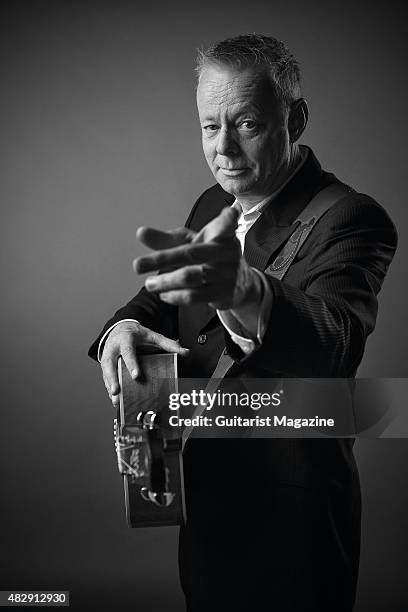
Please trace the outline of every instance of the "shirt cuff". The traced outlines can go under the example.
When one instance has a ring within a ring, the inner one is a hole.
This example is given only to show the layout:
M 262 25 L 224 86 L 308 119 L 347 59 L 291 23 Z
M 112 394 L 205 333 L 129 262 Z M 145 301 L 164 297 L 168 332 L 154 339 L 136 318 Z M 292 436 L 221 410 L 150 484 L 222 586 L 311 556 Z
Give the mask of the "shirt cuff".
M 217 310 L 218 317 L 223 325 L 230 335 L 232 340 L 241 348 L 245 355 L 249 355 L 261 345 L 264 336 L 271 312 L 273 299 L 272 291 L 263 273 L 255 268 L 251 268 L 257 273 L 261 280 L 262 294 L 260 302 L 258 306 L 258 315 L 256 319 L 251 319 L 248 315 L 248 306 L 223 311 Z M 252 304 L 249 311 L 253 312 L 254 307 Z
M 98 346 L 97 357 L 97 358 L 100 363 L 102 354 L 103 348 L 103 346 L 107 337 L 112 330 L 119 324 L 125 322 L 134 322 L 138 323 L 140 322 L 134 319 L 125 319 L 118 321 L 115 323 L 110 327 L 108 329 L 104 334 L 101 339 Z

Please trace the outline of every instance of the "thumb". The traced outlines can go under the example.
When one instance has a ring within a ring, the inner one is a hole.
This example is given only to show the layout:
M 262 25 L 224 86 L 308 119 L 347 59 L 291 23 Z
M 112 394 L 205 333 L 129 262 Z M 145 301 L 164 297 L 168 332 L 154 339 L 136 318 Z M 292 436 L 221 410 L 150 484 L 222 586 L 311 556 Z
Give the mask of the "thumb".
M 192 242 L 204 241 L 205 242 L 213 240 L 235 237 L 235 231 L 237 227 L 238 220 L 240 213 L 235 207 L 225 207 L 218 216 L 208 223 L 196 236 Z

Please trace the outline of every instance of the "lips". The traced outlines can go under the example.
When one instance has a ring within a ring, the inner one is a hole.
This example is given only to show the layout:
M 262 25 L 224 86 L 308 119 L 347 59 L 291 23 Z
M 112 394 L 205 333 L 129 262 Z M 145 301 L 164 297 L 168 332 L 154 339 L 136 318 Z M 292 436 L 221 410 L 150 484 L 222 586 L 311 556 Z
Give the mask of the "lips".
M 226 168 L 220 168 L 221 171 L 227 176 L 232 176 L 230 177 L 237 176 L 238 176 L 245 172 L 248 169 L 246 168 L 230 168 L 232 169 Z

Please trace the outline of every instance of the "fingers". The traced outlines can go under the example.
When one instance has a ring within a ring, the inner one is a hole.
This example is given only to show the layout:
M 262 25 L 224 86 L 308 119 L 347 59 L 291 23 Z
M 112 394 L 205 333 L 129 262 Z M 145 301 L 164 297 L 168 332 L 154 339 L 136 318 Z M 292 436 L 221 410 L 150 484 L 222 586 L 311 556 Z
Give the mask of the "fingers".
M 190 353 L 189 349 L 182 347 L 177 341 L 160 334 L 149 329 L 145 328 L 146 332 L 143 339 L 144 343 L 148 343 L 158 347 L 162 349 L 166 352 L 173 352 L 178 354 L 182 356 L 186 356 Z
M 173 230 L 165 231 L 156 230 L 156 229 L 148 227 L 140 227 L 136 232 L 136 238 L 151 249 L 158 250 L 173 248 L 192 241 L 196 233 L 184 227 L 178 228 Z
M 145 282 L 145 286 L 148 291 L 155 293 L 159 293 L 175 289 L 191 288 L 203 286 L 208 280 L 208 275 L 210 268 L 204 267 L 200 264 L 195 266 L 190 266 L 178 269 L 172 272 L 156 275 L 158 276 L 148 277 Z
M 136 235 L 143 243 L 157 251 L 133 260 L 134 271 L 140 274 L 161 271 L 158 275 L 146 279 L 145 284 L 147 290 L 159 294 L 160 300 L 175 305 L 203 302 L 228 304 L 233 301 L 237 270 L 241 256 L 241 249 L 235 233 L 239 216 L 241 211 L 239 206 L 225 207 L 219 215 L 197 233 L 181 228 L 165 232 L 146 227 L 139 228 Z M 208 271 L 215 268 L 226 281 L 221 283 L 219 279 L 208 288 Z M 178 347 L 173 340 L 165 339 L 156 344 L 164 350 L 179 352 Z M 203 266 L 198 264 L 204 264 L 207 276 L 203 276 Z
M 232 307 L 236 296 L 237 270 L 239 262 L 226 260 L 222 266 L 214 267 L 204 266 L 204 276 L 201 268 L 200 273 L 196 272 L 197 267 L 189 268 L 198 276 L 187 274 L 189 267 L 170 273 L 153 277 L 155 284 L 152 290 L 148 284 L 147 289 L 157 294 L 161 300 L 172 305 L 186 305 L 200 303 L 208 303 L 211 307 L 224 309 Z M 202 281 L 198 286 L 198 279 Z
M 121 347 L 121 354 L 127 369 L 131 377 L 135 380 L 142 377 L 141 369 L 137 358 L 136 351 L 135 347 L 130 344 L 129 345 Z
M 240 213 L 236 207 L 225 207 L 218 216 L 211 221 L 194 237 L 193 242 L 218 240 L 227 238 L 234 237 L 237 224 Z
M 102 356 L 101 364 L 104 383 L 112 402 L 113 406 L 118 408 L 119 402 L 119 396 L 120 388 L 118 379 L 117 366 L 117 357 L 105 356 L 107 357 Z
M 225 207 L 217 217 L 210 222 L 197 234 L 186 228 L 180 228 L 167 232 L 163 232 L 152 228 L 142 227 L 137 230 L 137 237 L 145 244 L 157 252 L 137 258 L 133 262 L 134 272 L 140 274 L 173 268 L 178 268 L 189 265 L 203 263 L 210 264 L 215 263 L 220 257 L 220 242 L 235 237 L 235 231 L 240 211 L 233 207 Z
M 216 263 L 221 257 L 220 245 L 214 242 L 206 244 L 202 243 L 194 244 L 193 243 L 180 246 L 155 252 L 138 258 L 133 261 L 133 267 L 135 271 L 140 274 L 161 270 L 165 270 L 169 268 L 187 266 L 193 264 L 208 263 L 206 264 Z
M 212 303 L 210 302 L 218 303 L 219 300 L 222 300 L 224 304 L 223 308 L 225 309 L 231 307 L 232 300 L 225 296 L 225 288 L 212 286 L 208 287 L 204 287 L 196 289 L 189 289 L 173 290 L 166 292 L 162 292 L 159 296 L 162 301 L 174 305 L 186 305 L 200 303 Z

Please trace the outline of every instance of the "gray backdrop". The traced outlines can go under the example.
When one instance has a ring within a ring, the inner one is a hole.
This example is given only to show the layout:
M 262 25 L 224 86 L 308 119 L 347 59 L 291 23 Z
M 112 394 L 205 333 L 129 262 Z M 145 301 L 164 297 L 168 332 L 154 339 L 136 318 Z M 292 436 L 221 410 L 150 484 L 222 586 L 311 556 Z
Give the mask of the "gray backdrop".
M 182 225 L 194 200 L 213 181 L 202 155 L 195 106 L 193 64 L 196 48 L 219 38 L 256 31 L 282 37 L 301 61 L 311 118 L 302 142 L 311 145 L 325 168 L 384 205 L 400 230 L 400 247 L 381 293 L 377 329 L 368 343 L 360 376 L 407 377 L 405 354 L 407 297 L 404 267 L 407 258 L 405 183 L 405 21 L 401 2 L 266 2 L 136 3 L 117 1 L 107 2 L 3 2 L 1 147 L 2 234 L 2 417 L 1 588 L 71 589 L 72 603 L 96 608 L 109 601 L 111 609 L 165 610 L 180 610 L 183 604 L 177 576 L 177 530 L 172 528 L 129 531 L 124 522 L 121 487 L 112 446 L 112 411 L 97 368 L 86 356 L 88 346 L 112 311 L 133 295 L 141 283 L 132 271 L 131 260 L 143 251 L 135 240 L 135 227 L 145 223 L 164 228 Z M 406 577 L 408 441 L 404 440 L 360 440 L 357 451 L 364 497 L 362 556 L 358 611 L 399 611 L 407 607 Z

